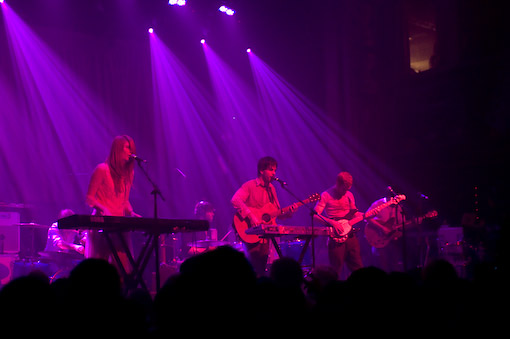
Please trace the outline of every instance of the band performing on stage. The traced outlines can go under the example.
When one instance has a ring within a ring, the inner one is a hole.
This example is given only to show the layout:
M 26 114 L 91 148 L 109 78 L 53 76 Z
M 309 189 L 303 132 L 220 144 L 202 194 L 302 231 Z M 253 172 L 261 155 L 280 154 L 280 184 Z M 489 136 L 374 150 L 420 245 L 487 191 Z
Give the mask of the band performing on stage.
M 114 338 L 147 338 L 231 336 L 242 338 L 250 335 L 289 338 L 339 336 L 495 337 L 505 332 L 508 279 L 505 233 L 510 228 L 508 167 L 510 94 L 509 1 L 467 0 L 329 0 L 323 1 L 269 0 L 0 0 L 0 333 L 11 337 L 102 336 Z
M 78 314 L 82 316 L 96 311 L 96 305 L 105 304 L 97 316 L 113 304 L 97 299 L 107 287 L 95 287 L 94 296 L 83 291 L 90 288 L 94 276 L 118 276 L 120 290 L 111 293 L 129 296 L 142 291 L 152 298 L 157 316 L 149 322 L 137 320 L 141 326 L 152 324 L 153 328 L 136 328 L 136 333 L 166 334 L 166 319 L 173 319 L 182 324 L 194 324 L 193 320 L 185 315 L 195 312 L 197 306 L 230 305 L 239 300 L 259 299 L 247 313 L 251 316 L 262 314 L 291 321 L 303 316 L 312 317 L 319 316 L 329 322 L 336 321 L 331 317 L 344 316 L 348 309 L 360 307 L 352 301 L 343 301 L 344 308 L 335 308 L 337 295 L 331 289 L 335 282 L 343 281 L 352 285 L 352 290 L 345 296 L 360 293 L 359 288 L 375 284 L 382 294 L 374 298 L 374 292 L 366 292 L 359 300 L 364 305 L 399 300 L 391 307 L 402 311 L 398 288 L 407 289 L 394 275 L 422 269 L 427 281 L 438 274 L 464 275 L 465 263 L 457 263 L 462 236 L 452 234 L 455 228 L 436 229 L 431 237 L 431 224 L 437 224 L 438 212 L 434 209 L 415 216 L 408 209 L 406 195 L 389 190 L 390 194 L 376 200 L 364 211 L 359 209 L 352 190 L 355 185 L 352 174 L 343 170 L 336 176 L 334 185 L 320 193 L 311 193 L 287 206 L 282 206 L 279 201 L 277 186 L 294 195 L 286 182 L 276 176 L 278 161 L 270 156 L 260 158 L 257 164 L 257 177 L 242 184 L 234 193 L 230 202 L 234 210 L 231 228 L 218 241 L 218 231 L 213 225 L 216 209 L 209 201 L 199 201 L 194 208 L 194 219 L 158 218 L 156 201 L 153 216 L 142 216 L 134 212 L 129 197 L 133 183 L 135 164 L 140 162 L 133 139 L 125 134 L 114 139 L 107 160 L 97 166 L 92 174 L 84 202 L 92 209 L 91 214 L 77 214 L 69 208 L 60 211 L 57 221 L 49 227 L 33 223 L 20 223 L 16 213 L 3 216 L 23 229 L 48 231 L 45 249 L 36 253 L 34 247 L 14 261 L 11 276 L 1 282 L 7 285 L 37 271 L 48 275 L 51 284 L 81 279 L 70 295 L 86 295 L 89 300 Z M 308 210 L 311 216 L 309 225 L 293 225 L 291 219 L 300 208 Z M 435 241 L 442 241 L 441 256 L 431 254 L 431 244 Z M 118 311 L 113 318 L 120 324 L 131 318 L 125 311 Z M 216 315 L 195 317 L 209 326 L 220 318 Z M 142 248 L 134 248 L 132 234 L 143 233 Z M 8 238 L 2 233 L 0 251 L 11 250 Z M 237 327 L 240 323 L 240 313 L 226 311 Z M 386 315 L 372 321 L 380 327 L 389 319 Z M 413 319 L 401 328 L 407 331 L 418 323 Z M 392 284 L 383 277 L 394 276 Z M 105 328 L 119 330 L 113 323 Z M 98 322 L 87 328 L 97 330 Z M 286 328 L 288 334 L 297 328 Z M 170 309 L 160 305 L 174 305 Z M 310 318 L 314 325 L 318 319 Z M 350 321 L 358 326 L 360 321 Z
M 409 235 L 425 221 L 437 219 L 438 213 L 434 209 L 416 217 L 404 212 L 405 195 L 395 193 L 377 200 L 365 211 L 358 210 L 352 190 L 354 177 L 344 170 L 337 175 L 334 185 L 320 194 L 311 192 L 309 196 L 288 206 L 280 206 L 275 183 L 288 190 L 288 184 L 276 176 L 278 165 L 276 158 L 268 156 L 259 159 L 257 166 L 257 177 L 242 184 L 232 197 L 231 202 L 234 211 L 231 229 L 219 240 L 216 228 L 211 225 L 216 210 L 209 201 L 201 201 L 196 204 L 193 219 L 161 219 L 157 215 L 144 217 L 134 212 L 129 198 L 134 176 L 135 165 L 143 161 L 137 156 L 135 142 L 130 136 L 122 135 L 114 138 L 107 160 L 96 167 L 91 177 L 85 201 L 92 209 L 91 215 L 79 215 L 68 209 L 61 211 L 58 220 L 48 230 L 46 249 L 22 258 L 25 264 L 41 261 L 52 265 L 51 278 L 66 276 L 77 263 L 86 258 L 100 258 L 108 261 L 116 267 L 127 288 L 160 289 L 160 264 L 179 263 L 186 259 L 222 246 L 230 246 L 244 253 L 259 277 L 268 275 L 272 264 L 277 258 L 292 257 L 304 268 L 312 270 L 319 265 L 329 265 L 339 277 L 347 277 L 350 273 L 368 265 L 378 267 L 387 272 L 404 271 L 425 265 L 424 256 L 431 248 L 417 248 L 408 254 L 405 242 L 416 242 L 416 234 Z M 292 216 L 301 206 L 306 206 L 312 216 L 310 225 L 292 225 Z M 131 235 L 133 231 L 143 232 L 146 236 L 142 249 L 135 254 Z M 149 260 L 156 260 L 154 271 L 156 282 L 147 281 L 146 276 Z M 23 228 L 34 226 L 18 224 Z M 2 239 L 3 249 L 6 240 Z

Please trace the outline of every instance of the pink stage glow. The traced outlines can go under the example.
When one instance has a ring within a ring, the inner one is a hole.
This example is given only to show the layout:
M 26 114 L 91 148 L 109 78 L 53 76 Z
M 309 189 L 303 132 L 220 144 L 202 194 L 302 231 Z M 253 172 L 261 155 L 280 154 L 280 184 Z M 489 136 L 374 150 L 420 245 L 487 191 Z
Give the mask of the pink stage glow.
M 12 101 L 12 107 L 3 113 L 1 130 L 3 151 L 10 160 L 8 165 L 12 172 L 25 179 L 19 181 L 20 199 L 47 207 L 67 201 L 71 204 L 77 199 L 82 199 L 85 193 L 86 179 L 80 175 L 90 172 L 93 167 L 92 163 L 100 160 L 88 151 L 90 147 L 97 148 L 104 147 L 103 141 L 110 139 L 106 114 L 96 114 L 104 110 L 103 106 L 89 89 L 47 45 L 44 41 L 31 30 L 13 10 L 3 11 L 8 37 L 9 48 L 17 86 L 26 101 Z M 36 161 L 37 167 L 26 165 Z M 14 138 L 12 131 L 17 131 Z
M 215 101 L 185 66 L 156 35 L 150 42 L 154 108 L 154 129 L 156 141 L 156 152 L 169 155 L 160 160 L 159 176 L 162 180 L 162 187 L 172 187 L 172 195 L 179 198 L 172 199 L 170 212 L 176 216 L 189 217 L 190 209 L 197 201 L 204 200 L 212 202 L 218 210 L 217 216 L 218 220 L 228 223 L 229 216 L 221 211 L 228 208 L 230 196 L 235 188 L 236 183 L 228 163 L 233 157 L 225 148 L 223 137 L 224 127 L 215 106 Z M 172 150 L 170 155 L 167 150 Z M 170 172 L 165 169 L 170 168 Z
M 255 84 L 247 82 L 236 73 L 212 48 L 204 50 L 221 114 L 225 127 L 225 136 L 228 141 L 229 152 L 236 155 L 236 161 L 243 163 L 250 163 L 265 153 L 274 155 L 279 161 L 279 175 L 291 183 L 300 183 L 294 187 L 295 193 L 302 197 L 306 197 L 319 187 L 333 184 L 339 168 L 350 170 L 355 177 L 371 177 L 370 184 L 361 181 L 355 189 L 361 206 L 368 204 L 378 186 L 386 184 L 384 164 L 378 165 L 377 170 L 366 165 L 365 160 L 357 154 L 363 148 L 348 138 L 348 133 L 338 128 L 315 106 L 254 54 L 250 53 L 250 61 Z M 291 223 L 305 224 L 310 222 L 307 210 L 299 210 Z M 292 201 L 293 197 L 283 191 L 280 197 L 284 203 Z M 317 166 L 321 168 L 321 176 L 315 175 Z M 301 160 L 304 153 L 309 160 L 305 163 Z M 249 178 L 249 171 L 243 174 L 240 178 Z M 299 171 L 294 171 L 295 167 L 299 167 Z M 367 151 L 366 156 L 371 157 Z
M 28 205 L 26 222 L 52 224 L 60 208 L 71 208 L 83 215 L 91 212 L 83 200 L 91 172 L 98 163 L 105 160 L 114 135 L 129 134 L 135 139 L 139 155 L 148 160 L 147 169 L 167 199 L 159 204 L 160 218 L 193 218 L 193 207 L 198 200 L 212 201 L 217 211 L 216 222 L 220 237 L 231 229 L 232 213 L 231 196 L 241 183 L 254 177 L 257 159 L 270 154 L 279 161 L 278 174 L 301 199 L 331 186 L 338 171 L 349 170 L 354 176 L 358 208 L 363 211 L 376 199 L 388 194 L 386 187 L 391 184 L 396 191 L 414 195 L 416 204 L 421 192 L 431 197 L 425 203 L 440 205 L 441 218 L 455 225 L 471 207 L 472 186 L 485 201 L 485 213 L 501 217 L 503 203 L 495 204 L 507 192 L 498 181 L 505 177 L 498 146 L 506 145 L 507 85 L 503 52 L 493 58 L 489 49 L 500 49 L 498 29 L 490 36 L 488 27 L 476 20 L 474 2 L 453 1 L 451 6 L 437 6 L 460 15 L 449 21 L 449 12 L 438 16 L 438 31 L 458 33 L 466 38 L 455 41 L 456 33 L 438 40 L 438 54 L 438 69 L 422 74 L 408 74 L 403 6 L 384 6 L 381 1 L 319 1 L 310 8 L 305 2 L 279 1 L 276 7 L 288 10 L 267 12 L 267 4 L 276 2 L 240 1 L 233 19 L 225 19 L 228 7 L 206 6 L 210 1 L 191 1 L 182 8 L 169 7 L 185 1 L 94 1 L 93 7 L 86 1 L 0 1 L 0 190 L 0 202 Z M 137 168 L 131 201 L 137 213 L 150 217 L 153 211 L 151 186 Z M 288 223 L 310 225 L 307 209 L 300 209 Z M 282 206 L 294 202 L 294 197 L 277 187 Z

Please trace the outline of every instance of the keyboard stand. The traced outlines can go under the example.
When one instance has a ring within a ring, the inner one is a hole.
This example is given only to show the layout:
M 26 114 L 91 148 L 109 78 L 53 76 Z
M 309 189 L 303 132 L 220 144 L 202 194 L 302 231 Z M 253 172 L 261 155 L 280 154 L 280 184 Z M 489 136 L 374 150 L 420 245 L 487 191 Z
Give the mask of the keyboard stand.
M 304 259 L 304 257 L 309 246 L 312 236 L 310 235 L 301 235 L 300 237 L 306 238 L 305 243 L 302 248 L 298 259 L 297 260 L 300 265 L 301 265 Z M 276 237 L 281 235 L 272 235 L 268 234 L 260 237 L 268 238 L 270 239 L 277 253 L 279 258 L 282 258 L 283 256 L 281 249 L 276 239 Z
M 157 252 L 159 240 L 159 234 L 149 233 L 146 234 L 147 238 L 135 262 L 135 260 L 125 239 L 121 234 L 126 232 L 112 231 L 103 231 L 107 242 L 122 277 L 127 291 L 135 289 L 140 285 L 144 290 L 149 291 L 143 279 L 143 274 L 146 268 L 152 253 L 155 253 L 156 268 L 156 277 L 158 278 L 159 274 L 159 257 Z M 130 265 L 132 269 L 130 270 L 124 264 L 118 255 L 116 247 L 111 236 L 112 233 L 119 235 L 121 249 L 125 252 Z M 156 291 L 159 291 L 160 283 L 156 278 Z

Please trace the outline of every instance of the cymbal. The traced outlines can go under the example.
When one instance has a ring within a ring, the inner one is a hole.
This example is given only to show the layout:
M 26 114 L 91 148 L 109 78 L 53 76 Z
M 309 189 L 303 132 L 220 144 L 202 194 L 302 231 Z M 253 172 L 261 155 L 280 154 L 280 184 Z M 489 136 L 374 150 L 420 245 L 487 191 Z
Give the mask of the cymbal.
M 230 242 L 213 240 L 202 240 L 194 242 L 190 242 L 186 245 L 189 247 L 206 248 L 213 247 L 217 247 L 226 245 L 230 245 Z
M 43 228 L 47 229 L 50 227 L 46 225 L 43 225 L 35 223 L 21 223 L 16 225 L 19 226 L 26 228 Z
M 32 207 L 32 205 L 20 203 L 10 203 L 0 202 L 0 207 L 15 209 L 21 209 L 28 208 Z

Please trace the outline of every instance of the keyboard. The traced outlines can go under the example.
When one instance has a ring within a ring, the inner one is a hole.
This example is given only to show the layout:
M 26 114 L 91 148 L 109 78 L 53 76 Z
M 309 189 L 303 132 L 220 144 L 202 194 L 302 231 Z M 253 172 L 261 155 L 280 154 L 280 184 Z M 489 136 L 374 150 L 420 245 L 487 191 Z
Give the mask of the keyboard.
M 163 219 L 128 217 L 91 215 L 80 215 L 76 214 L 58 220 L 58 229 L 99 229 L 105 231 L 140 231 L 160 234 L 169 233 L 186 232 L 207 231 L 209 228 L 209 222 L 206 220 L 184 219 Z
M 271 236 L 294 235 L 298 236 L 301 235 L 312 235 L 312 226 L 299 226 L 277 225 L 264 225 L 264 224 L 249 228 L 245 231 L 248 234 L 263 236 Z M 330 227 L 322 226 L 314 226 L 313 229 L 313 235 L 322 236 L 332 236 L 332 231 Z

